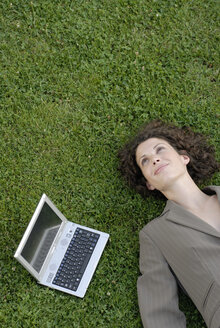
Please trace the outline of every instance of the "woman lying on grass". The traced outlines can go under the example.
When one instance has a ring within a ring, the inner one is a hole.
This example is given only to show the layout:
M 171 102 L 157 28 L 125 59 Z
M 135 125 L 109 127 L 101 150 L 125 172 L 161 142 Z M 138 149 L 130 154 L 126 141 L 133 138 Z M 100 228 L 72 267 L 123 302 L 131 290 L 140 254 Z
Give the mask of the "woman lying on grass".
M 120 163 L 120 171 L 130 185 L 145 197 L 151 194 L 160 197 L 166 198 L 167 202 L 163 213 L 144 227 L 140 233 L 140 270 L 142 274 L 138 280 L 138 295 L 140 311 L 144 327 L 151 328 L 186 328 L 186 320 L 184 315 L 178 308 L 178 285 L 190 297 L 200 312 L 209 328 L 220 328 L 220 186 L 210 186 L 201 191 L 196 183 L 208 178 L 215 172 L 219 171 L 219 165 L 215 159 L 213 147 L 207 144 L 205 137 L 187 128 L 181 128 L 158 121 L 153 121 L 145 126 L 119 153 Z

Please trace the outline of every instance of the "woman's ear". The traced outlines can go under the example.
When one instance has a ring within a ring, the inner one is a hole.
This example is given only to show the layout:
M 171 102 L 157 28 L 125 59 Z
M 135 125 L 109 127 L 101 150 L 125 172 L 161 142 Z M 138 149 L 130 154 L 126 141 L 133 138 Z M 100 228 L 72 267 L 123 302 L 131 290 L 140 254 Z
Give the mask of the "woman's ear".
M 184 163 L 187 165 L 190 161 L 190 157 L 187 155 L 182 155 L 183 159 L 184 159 Z
M 156 188 L 154 187 L 153 186 L 149 184 L 150 183 L 146 181 L 146 185 L 149 190 L 154 190 Z
M 190 158 L 185 150 L 180 150 L 179 153 L 180 154 L 182 159 L 183 159 L 183 163 L 186 165 L 190 162 Z

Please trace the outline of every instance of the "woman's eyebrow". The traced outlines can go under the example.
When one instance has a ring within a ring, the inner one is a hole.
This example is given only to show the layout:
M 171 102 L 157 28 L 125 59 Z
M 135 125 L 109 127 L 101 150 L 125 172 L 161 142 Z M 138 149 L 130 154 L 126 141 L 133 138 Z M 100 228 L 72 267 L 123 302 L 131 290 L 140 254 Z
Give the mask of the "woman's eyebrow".
M 159 143 L 152 148 L 154 149 L 159 145 L 161 144 L 166 145 L 164 143 Z
M 148 156 L 145 154 L 143 154 L 140 158 L 139 160 L 143 159 L 141 158 Z

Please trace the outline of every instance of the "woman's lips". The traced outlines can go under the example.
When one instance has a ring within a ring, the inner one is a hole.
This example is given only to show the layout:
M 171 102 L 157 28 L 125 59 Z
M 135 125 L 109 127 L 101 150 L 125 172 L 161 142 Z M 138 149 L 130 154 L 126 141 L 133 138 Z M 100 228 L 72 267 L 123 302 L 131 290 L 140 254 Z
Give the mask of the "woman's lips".
M 164 164 L 162 165 L 158 168 L 157 169 L 154 174 L 155 175 L 159 174 L 168 164 Z

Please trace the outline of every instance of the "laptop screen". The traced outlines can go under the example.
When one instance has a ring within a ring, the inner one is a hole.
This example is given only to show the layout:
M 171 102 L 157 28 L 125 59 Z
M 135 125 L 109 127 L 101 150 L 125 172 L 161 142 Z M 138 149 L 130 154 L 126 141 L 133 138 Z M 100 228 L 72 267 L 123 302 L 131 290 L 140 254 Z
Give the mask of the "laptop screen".
M 46 258 L 52 244 L 62 223 L 62 221 L 46 202 L 45 202 L 33 227 L 33 228 L 21 253 L 22 257 L 39 273 Z

